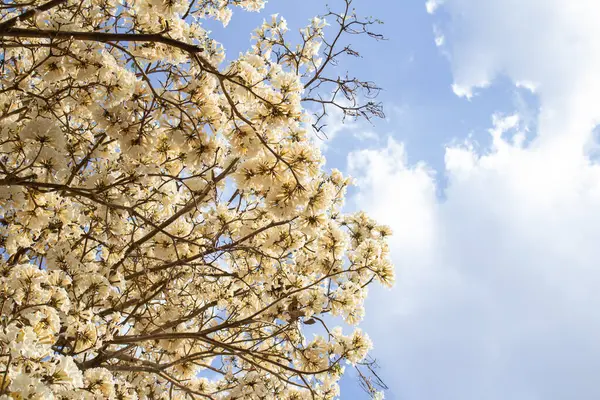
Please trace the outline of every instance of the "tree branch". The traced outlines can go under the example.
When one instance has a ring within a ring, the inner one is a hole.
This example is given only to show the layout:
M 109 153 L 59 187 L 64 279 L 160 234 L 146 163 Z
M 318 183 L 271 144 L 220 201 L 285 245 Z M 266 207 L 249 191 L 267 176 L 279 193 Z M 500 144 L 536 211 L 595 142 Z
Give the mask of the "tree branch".
M 0 26 L 0 37 L 40 38 L 53 39 L 71 39 L 87 41 L 106 42 L 118 42 L 122 41 L 139 42 L 151 42 L 164 44 L 178 48 L 190 53 L 198 53 L 203 51 L 203 48 L 161 35 L 157 33 L 150 34 L 93 32 L 61 31 L 34 29 L 12 28 L 7 28 Z
M 17 22 L 25 20 L 30 18 L 38 12 L 42 11 L 46 11 L 59 5 L 66 2 L 68 0 L 53 0 L 38 7 L 31 8 L 23 13 L 4 22 L 0 23 L 0 32 L 9 29 L 14 26 Z

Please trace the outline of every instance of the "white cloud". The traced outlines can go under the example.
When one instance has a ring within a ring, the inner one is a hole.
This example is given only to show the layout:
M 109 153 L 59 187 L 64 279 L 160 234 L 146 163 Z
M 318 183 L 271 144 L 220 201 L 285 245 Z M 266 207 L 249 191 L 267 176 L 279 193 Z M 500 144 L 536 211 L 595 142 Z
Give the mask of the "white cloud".
M 471 144 L 447 147 L 444 176 L 448 179 L 443 201 L 437 197 L 434 175 L 424 164 L 408 165 L 403 145 L 391 139 L 385 148 L 352 153 L 348 159 L 350 169 L 361 186 L 353 206 L 367 211 L 393 227 L 397 235 L 392 239 L 393 258 L 398 268 L 398 285 L 392 292 L 376 291 L 369 300 L 366 325 L 377 346 L 376 351 L 396 398 L 408 400 L 434 399 L 449 400 L 591 400 L 600 398 L 600 387 L 597 383 L 600 366 L 600 182 L 600 165 L 593 163 L 585 152 L 593 147 L 591 131 L 600 117 L 600 5 L 596 0 L 447 0 L 443 2 L 428 0 L 427 11 L 433 13 L 442 6 L 444 45 L 454 74 L 453 92 L 470 99 L 501 75 L 538 96 L 540 107 L 537 123 L 527 106 L 518 106 L 520 115 L 493 116 L 490 148 L 480 153 Z M 536 125 L 535 140 L 525 145 L 526 127 Z
M 440 47 L 444 45 L 445 41 L 445 36 L 437 25 L 434 25 L 433 29 L 434 35 L 434 41 L 437 47 Z
M 464 97 L 469 100 L 471 100 L 473 96 L 473 92 L 471 87 L 466 87 L 453 83 L 451 87 L 453 91 L 456 95 L 460 97 Z M 480 87 L 486 86 L 489 84 L 481 82 L 483 83 L 480 83 Z
M 419 254 L 424 250 L 419 246 L 431 244 L 433 234 L 432 225 L 434 217 L 431 212 L 435 202 L 435 186 L 432 180 L 433 172 L 422 163 L 408 170 L 404 145 L 396 142 L 393 138 L 389 138 L 386 148 L 375 150 L 361 150 L 348 154 L 348 170 L 350 175 L 354 176 L 361 190 L 354 199 L 360 204 L 369 206 L 371 215 L 384 223 L 391 215 L 403 221 L 403 229 L 395 231 L 395 237 L 398 243 L 405 251 Z M 392 209 L 388 206 L 393 203 Z
M 444 30 L 445 50 L 449 55 L 454 77 L 454 92 L 460 95 L 471 96 L 475 88 L 485 87 L 500 75 L 506 75 L 518 85 L 530 88 L 540 95 L 542 110 L 540 120 L 542 136 L 559 135 L 567 131 L 572 135 L 578 134 L 580 140 L 584 140 L 591 127 L 600 117 L 600 25 L 597 18 L 600 13 L 600 2 L 595 0 L 446 0 L 442 7 L 448 16 Z
M 392 242 L 393 258 L 398 267 L 398 285 L 392 292 L 375 292 L 370 300 L 366 325 L 377 346 L 376 350 L 394 394 L 405 400 L 437 399 L 450 400 L 561 400 L 565 399 L 592 400 L 600 397 L 597 374 L 600 369 L 600 260 L 600 166 L 590 164 L 584 155 L 565 154 L 553 144 L 522 147 L 518 116 L 506 117 L 495 116 L 490 131 L 494 142 L 489 154 L 480 155 L 467 146 L 449 147 L 446 153 L 446 174 L 449 179 L 445 202 L 436 199 L 434 175 L 424 165 L 408 166 L 403 146 L 390 138 L 386 148 L 356 152 L 349 155 L 349 166 L 361 189 L 353 204 L 393 227 L 395 234 Z
M 429 14 L 433 14 L 436 10 L 443 2 L 442 0 L 427 0 L 426 5 L 426 9 Z
M 538 85 L 536 83 L 529 81 L 516 81 L 515 84 L 517 88 L 523 88 L 528 90 L 532 93 L 535 93 Z

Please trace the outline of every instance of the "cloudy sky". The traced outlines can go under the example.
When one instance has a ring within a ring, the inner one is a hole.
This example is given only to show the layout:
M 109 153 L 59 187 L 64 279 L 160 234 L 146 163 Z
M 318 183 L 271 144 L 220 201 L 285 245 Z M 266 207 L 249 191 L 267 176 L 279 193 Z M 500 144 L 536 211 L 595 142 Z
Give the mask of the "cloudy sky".
M 339 65 L 363 78 L 372 79 L 385 89 L 380 98 L 385 103 L 387 118 L 372 125 L 361 123 L 339 125 L 332 121 L 330 138 L 324 145 L 329 167 L 338 167 L 356 178 L 358 186 L 350 193 L 347 210 L 364 209 L 396 232 L 391 242 L 398 280 L 394 290 L 372 290 L 363 327 L 371 334 L 383 376 L 391 388 L 385 398 L 408 400 L 591 400 L 600 398 L 600 169 L 597 163 L 600 150 L 595 126 L 600 115 L 600 1 L 594 0 L 355 0 L 356 11 L 385 20 L 381 30 L 390 40 L 376 43 L 361 40 L 355 43 L 365 58 Z M 317 0 L 271 1 L 266 11 L 280 13 L 296 27 L 321 10 L 324 2 Z M 245 49 L 247 33 L 262 17 L 244 17 L 232 22 L 235 29 L 214 32 L 231 52 Z M 352 379 L 345 379 L 342 398 L 361 398 Z

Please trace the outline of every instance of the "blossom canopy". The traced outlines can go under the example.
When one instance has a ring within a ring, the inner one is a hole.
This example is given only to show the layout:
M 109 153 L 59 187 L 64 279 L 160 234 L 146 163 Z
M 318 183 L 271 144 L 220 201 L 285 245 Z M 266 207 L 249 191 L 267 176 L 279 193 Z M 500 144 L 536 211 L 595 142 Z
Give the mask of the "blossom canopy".
M 202 19 L 211 18 L 228 24 L 233 7 L 260 12 L 264 0 L 21 0 L 4 2 L 0 8 L 0 268 L 0 398 L 72 399 L 158 399 L 181 398 L 236 399 L 329 399 L 337 397 L 345 362 L 360 365 L 372 345 L 365 333 L 327 327 L 334 315 L 353 326 L 361 320 L 367 287 L 375 281 L 390 286 L 395 278 L 386 241 L 391 232 L 362 213 L 346 214 L 341 210 L 349 180 L 336 170 L 325 172 L 323 157 L 312 139 L 329 107 L 341 109 L 347 118 L 381 116 L 380 104 L 362 100 L 378 90 L 371 82 L 330 74 L 330 66 L 342 55 L 356 55 L 349 46 L 338 47 L 340 34 L 365 34 L 378 38 L 369 28 L 378 21 L 358 18 L 345 0 L 341 12 L 330 11 L 301 30 L 301 43 L 293 47 L 286 39 L 286 20 L 273 15 L 254 31 L 252 48 L 227 64 L 222 47 L 203 28 Z M 325 34 L 328 20 L 339 26 L 331 41 Z M 377 392 L 367 379 L 368 392 Z

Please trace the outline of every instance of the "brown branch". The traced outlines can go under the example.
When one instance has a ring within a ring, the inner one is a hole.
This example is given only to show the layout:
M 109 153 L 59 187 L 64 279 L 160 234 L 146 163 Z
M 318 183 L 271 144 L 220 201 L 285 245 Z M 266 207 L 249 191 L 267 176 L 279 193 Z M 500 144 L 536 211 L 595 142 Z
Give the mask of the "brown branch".
M 46 11 L 59 5 L 66 2 L 68 0 L 53 0 L 38 7 L 31 8 L 23 13 L 4 22 L 0 23 L 0 32 L 9 29 L 14 26 L 17 22 L 26 20 L 34 16 L 38 12 L 42 11 Z
M 35 29 L 11 28 L 4 28 L 0 25 L 0 37 L 40 38 L 51 39 L 72 39 L 85 41 L 106 42 L 118 42 L 122 41 L 137 42 L 145 42 L 160 43 L 178 48 L 187 52 L 195 54 L 204 51 L 201 47 L 164 36 L 158 33 L 147 34 L 137 33 L 118 33 L 96 32 L 60 31 Z

